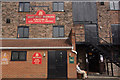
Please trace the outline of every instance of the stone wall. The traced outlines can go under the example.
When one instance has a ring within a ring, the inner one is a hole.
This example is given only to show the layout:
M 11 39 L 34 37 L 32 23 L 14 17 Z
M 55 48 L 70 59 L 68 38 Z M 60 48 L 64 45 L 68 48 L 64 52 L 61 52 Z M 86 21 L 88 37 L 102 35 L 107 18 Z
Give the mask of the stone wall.
M 110 41 L 110 37 L 112 37 L 111 28 L 111 24 L 116 24 L 120 23 L 118 16 L 119 16 L 120 11 L 118 11 L 110 10 L 109 6 L 109 2 L 104 2 L 104 5 L 100 5 L 100 3 L 97 3 L 97 7 L 98 13 L 97 11 L 98 15 L 98 25 L 99 37 L 100 37 L 107 41 L 108 42 L 112 42 L 112 38 Z M 103 43 L 105 42 L 101 40 L 101 43 Z
M 18 12 L 18 10 L 19 2 L 2 2 L 2 19 L 3 17 L 2 22 L 3 20 L 2 29 L 2 37 L 5 38 L 16 38 L 17 36 L 17 27 L 20 26 L 29 26 L 29 37 L 32 38 L 52 38 L 52 36 L 53 26 L 58 25 L 63 25 L 64 27 L 65 33 L 65 37 L 67 37 L 68 36 L 71 29 L 73 25 L 72 18 L 72 3 L 70 2 L 64 2 L 64 8 L 65 12 L 53 12 L 52 9 L 53 9 L 52 6 L 52 2 L 30 2 L 30 6 L 49 6 L 49 11 L 47 7 L 31 7 L 30 10 L 32 12 Z M 26 14 L 36 14 L 37 9 L 38 10 L 43 10 L 48 14 L 55 14 L 58 19 L 55 24 L 26 24 L 25 20 L 24 19 L 26 16 Z M 9 18 L 11 21 L 11 23 L 6 23 L 6 19 Z
M 113 72 L 114 76 L 120 76 L 120 67 L 116 66 L 113 62 L 112 66 L 113 64 Z M 110 76 L 112 76 L 111 65 L 111 63 L 108 63 L 109 73 Z M 107 67 L 107 66 L 106 65 L 106 67 Z M 106 70 L 107 70 L 107 69 L 106 68 Z

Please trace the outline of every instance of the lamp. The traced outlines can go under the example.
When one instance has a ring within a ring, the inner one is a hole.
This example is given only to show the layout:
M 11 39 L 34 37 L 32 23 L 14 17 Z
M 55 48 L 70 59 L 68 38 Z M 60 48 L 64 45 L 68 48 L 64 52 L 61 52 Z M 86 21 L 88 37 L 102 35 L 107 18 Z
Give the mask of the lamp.
M 69 57 L 71 57 L 71 53 L 69 53 Z
M 44 57 L 47 55 L 44 53 L 43 56 Z

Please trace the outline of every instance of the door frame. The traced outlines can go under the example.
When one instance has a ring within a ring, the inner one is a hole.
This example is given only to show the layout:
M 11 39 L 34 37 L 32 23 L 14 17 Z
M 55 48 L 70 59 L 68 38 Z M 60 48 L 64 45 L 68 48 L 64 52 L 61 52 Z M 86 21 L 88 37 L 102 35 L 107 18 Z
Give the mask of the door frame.
M 67 60 L 68 62 L 67 57 L 67 50 L 48 50 L 47 52 L 47 56 L 48 54 L 49 56 L 49 51 L 66 51 L 66 78 L 59 78 L 62 79 L 68 79 L 68 69 Z M 56 77 L 54 78 L 50 78 L 48 77 L 49 73 L 49 69 L 48 71 L 49 67 L 48 69 L 49 65 L 49 60 L 48 62 L 49 58 L 49 57 L 48 55 L 47 59 L 47 79 L 58 79 Z

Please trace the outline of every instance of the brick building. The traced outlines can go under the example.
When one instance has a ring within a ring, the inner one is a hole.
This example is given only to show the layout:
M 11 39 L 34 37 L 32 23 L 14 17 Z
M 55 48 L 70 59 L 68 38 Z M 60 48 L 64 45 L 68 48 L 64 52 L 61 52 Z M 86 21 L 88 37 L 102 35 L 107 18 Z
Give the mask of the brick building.
M 44 2 L 34 1 L 27 0 L 29 1 L 23 2 L 19 1 L 1 2 L 2 20 L 2 35 L 1 39 L 2 45 L 1 47 L 2 51 L 1 53 L 2 57 L 2 78 L 59 78 L 66 78 L 75 79 L 77 78 L 76 67 L 76 62 L 81 62 L 81 68 L 88 71 L 88 74 L 92 72 L 97 73 L 105 74 L 106 73 L 109 75 L 120 76 L 120 67 L 119 38 L 119 29 L 120 23 L 119 18 L 120 10 L 119 1 L 113 2 L 72 2 L 68 1 L 62 2 Z M 35 60 L 41 60 L 39 61 L 34 61 Z

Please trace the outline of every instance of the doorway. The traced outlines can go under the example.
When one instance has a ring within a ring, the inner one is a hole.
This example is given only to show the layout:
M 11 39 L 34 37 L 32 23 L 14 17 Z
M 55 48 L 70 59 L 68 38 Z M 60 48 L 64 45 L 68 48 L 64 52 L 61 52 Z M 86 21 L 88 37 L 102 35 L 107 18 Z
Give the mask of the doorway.
M 99 72 L 99 62 L 100 58 L 99 54 L 93 52 L 89 52 L 88 55 L 89 67 L 89 72 Z
M 54 78 L 67 78 L 67 51 L 48 51 L 48 77 L 49 79 Z

